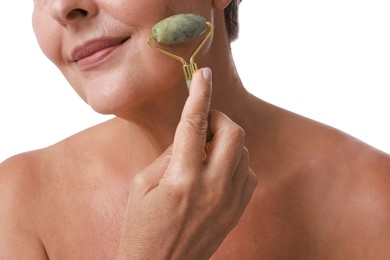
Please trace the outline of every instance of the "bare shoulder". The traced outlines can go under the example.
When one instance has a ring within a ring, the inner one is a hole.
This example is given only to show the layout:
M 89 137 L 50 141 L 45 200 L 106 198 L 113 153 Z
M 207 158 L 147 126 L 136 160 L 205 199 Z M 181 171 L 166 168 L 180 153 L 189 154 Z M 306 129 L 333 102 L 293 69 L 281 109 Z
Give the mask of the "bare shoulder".
M 310 195 L 315 197 L 317 206 L 313 203 L 313 208 L 317 215 L 318 229 L 312 231 L 323 238 L 319 244 L 325 248 L 329 258 L 356 259 L 390 259 L 390 156 L 383 152 L 339 130 L 308 120 L 303 128 L 308 127 L 303 133 L 312 133 L 313 137 L 301 137 L 301 140 L 311 140 L 304 144 L 311 155 L 305 154 L 306 158 L 310 158 L 313 164 L 309 175 L 315 184 L 315 188 Z
M 39 157 L 40 152 L 36 151 L 34 152 L 28 152 L 11 157 L 0 164 L 0 187 L 1 193 L 0 200 L 9 202 L 19 206 L 25 206 L 23 207 L 12 207 L 16 213 L 20 209 L 25 209 L 29 208 L 26 200 L 34 198 L 34 194 L 38 194 L 39 174 L 41 165 Z
M 0 164 L 0 259 L 48 259 L 49 249 L 62 253 L 61 243 L 73 235 L 78 234 L 72 230 L 66 230 L 58 221 L 66 211 L 69 215 L 79 213 L 78 197 L 84 196 L 85 200 L 95 197 L 87 192 L 102 188 L 95 183 L 104 183 L 111 177 L 110 173 L 115 172 L 119 168 L 118 164 L 110 159 L 116 150 L 115 143 L 123 143 L 123 138 L 118 130 L 123 128 L 124 123 L 119 120 L 115 120 L 102 123 L 85 130 L 48 147 L 14 156 Z M 62 240 L 57 238 L 65 237 L 64 233 L 69 235 Z M 101 197 L 96 196 L 96 201 Z M 93 213 L 88 211 L 86 215 Z
M 0 259 L 47 259 L 45 251 L 40 241 L 38 234 L 34 229 L 37 215 L 33 213 L 35 211 L 34 207 L 39 206 L 35 204 L 39 191 L 39 187 L 38 180 L 36 175 L 39 170 L 35 153 L 26 153 L 11 158 L 0 164 L 0 224 Z
M 48 223 L 44 223 L 45 214 L 51 206 L 49 201 L 54 199 L 56 192 L 51 192 L 63 184 L 61 177 L 65 171 L 72 172 L 77 172 L 77 166 L 82 154 L 85 153 L 85 149 L 94 150 L 95 147 L 88 147 L 87 144 L 91 143 L 93 144 L 98 132 L 105 128 L 104 123 L 76 134 L 46 148 L 24 153 L 11 157 L 0 164 L 0 259 L 47 259 L 44 244 L 42 240 L 42 227 Z M 71 166 L 75 168 L 68 168 Z
M 386 259 L 390 258 L 390 156 L 374 149 L 363 144 L 361 149 L 355 151 L 355 161 L 350 167 L 352 171 L 348 174 L 349 180 L 345 185 L 346 188 L 344 193 L 345 199 L 340 200 L 343 204 L 340 211 L 340 223 L 345 223 L 338 228 L 340 228 L 340 235 L 344 237 L 344 243 L 339 243 L 344 245 L 347 250 L 342 251 L 346 257 L 362 258 L 367 259 Z
M 336 259 L 390 259 L 390 156 L 341 131 L 315 121 L 275 107 L 265 107 L 273 113 L 269 124 L 272 131 L 262 131 L 262 142 L 259 146 L 260 158 L 267 158 L 266 162 L 258 159 L 262 164 L 258 169 L 265 186 L 268 179 L 273 191 L 283 194 L 282 199 L 272 204 L 277 206 L 279 202 L 289 205 L 289 221 L 293 218 L 304 223 L 299 227 L 304 229 L 308 237 L 309 244 L 317 258 Z M 275 198 L 274 193 L 271 199 Z

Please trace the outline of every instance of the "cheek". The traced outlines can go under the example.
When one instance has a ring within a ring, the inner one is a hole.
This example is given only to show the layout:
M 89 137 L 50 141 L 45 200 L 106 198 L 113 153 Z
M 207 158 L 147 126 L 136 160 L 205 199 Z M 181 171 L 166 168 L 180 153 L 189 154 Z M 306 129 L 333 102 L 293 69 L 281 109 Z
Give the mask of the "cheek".
M 106 12 L 111 15 L 114 19 L 131 26 L 136 27 L 140 30 L 150 30 L 156 23 L 164 18 L 173 14 L 180 11 L 177 10 L 179 5 L 177 0 L 145 0 L 139 1 L 117 0 L 113 0 L 111 4 L 106 4 L 104 7 Z
M 60 25 L 56 23 L 44 9 L 34 9 L 32 17 L 32 24 L 35 35 L 38 43 L 42 51 L 47 58 L 59 69 L 75 90 L 82 99 L 86 99 L 84 94 L 81 88 L 77 88 L 78 84 L 77 76 L 75 75 L 73 70 L 67 65 L 63 58 L 62 51 L 62 29 Z
M 61 30 L 57 27 L 55 23 L 51 22 L 48 18 L 49 17 L 47 14 L 41 13 L 45 10 L 38 11 L 34 11 L 32 17 L 32 23 L 34 32 L 38 43 L 42 51 L 56 66 L 60 66 L 62 60 L 61 57 L 61 36 L 59 33 Z
M 86 98 L 87 103 L 96 111 L 103 114 L 110 113 L 117 114 L 126 111 L 132 110 L 142 106 L 151 100 L 161 97 L 174 90 L 177 86 L 185 88 L 184 78 L 181 67 L 181 63 L 168 57 L 163 56 L 151 49 L 145 44 L 143 50 L 138 52 L 130 52 L 119 65 L 98 75 L 94 73 L 93 77 L 87 79 L 82 83 Z

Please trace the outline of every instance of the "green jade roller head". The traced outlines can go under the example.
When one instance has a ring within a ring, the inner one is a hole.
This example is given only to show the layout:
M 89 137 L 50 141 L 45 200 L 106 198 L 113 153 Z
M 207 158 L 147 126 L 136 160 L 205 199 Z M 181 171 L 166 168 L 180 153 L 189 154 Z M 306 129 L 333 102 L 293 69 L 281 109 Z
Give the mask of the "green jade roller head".
M 193 73 L 198 69 L 195 61 L 195 57 L 213 33 L 213 26 L 211 22 L 207 22 L 204 17 L 194 14 L 178 14 L 165 18 L 152 27 L 152 31 L 147 40 L 148 44 L 153 48 L 167 55 L 180 61 L 183 65 L 183 71 L 187 84 L 187 86 L 189 89 Z M 191 41 L 204 33 L 207 29 L 209 27 L 209 31 L 203 40 L 191 55 L 189 65 L 185 60 L 185 59 L 173 53 L 163 49 L 153 44 L 153 38 L 158 44 L 172 45 L 176 45 Z

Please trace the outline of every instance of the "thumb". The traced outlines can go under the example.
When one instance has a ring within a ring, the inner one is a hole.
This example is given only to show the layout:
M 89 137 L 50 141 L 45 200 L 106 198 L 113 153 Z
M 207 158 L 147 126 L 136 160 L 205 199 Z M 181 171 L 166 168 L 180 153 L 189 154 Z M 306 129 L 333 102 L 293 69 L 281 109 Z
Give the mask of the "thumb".
M 132 183 L 132 187 L 130 190 L 130 192 L 139 197 L 147 194 L 156 187 L 158 186 L 165 173 L 171 159 L 172 150 L 172 146 L 171 146 L 154 161 L 134 177 Z
M 209 68 L 203 68 L 196 72 L 191 83 L 190 94 L 185 104 L 175 135 L 173 147 L 172 162 L 178 164 L 183 163 L 184 165 L 175 165 L 178 166 L 193 166 L 200 165 L 203 160 L 203 153 L 206 140 L 206 133 L 208 124 L 207 120 L 209 112 L 211 97 L 212 73 Z

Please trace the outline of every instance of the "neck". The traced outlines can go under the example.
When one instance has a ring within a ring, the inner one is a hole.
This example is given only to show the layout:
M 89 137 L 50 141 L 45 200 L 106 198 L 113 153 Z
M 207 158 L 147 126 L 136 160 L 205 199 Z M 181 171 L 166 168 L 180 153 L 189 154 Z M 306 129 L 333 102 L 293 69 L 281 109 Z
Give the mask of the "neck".
M 225 55 L 224 59 L 216 64 L 211 66 L 213 73 L 213 92 L 212 97 L 211 108 L 218 110 L 224 113 L 235 122 L 239 123 L 244 107 L 245 102 L 250 96 L 244 87 L 237 72 L 231 55 L 230 48 L 228 49 L 229 55 Z
M 224 113 L 234 121 L 241 125 L 242 116 L 244 113 L 242 104 L 250 97 L 249 93 L 245 90 L 237 73 L 231 53 L 230 45 L 224 32 L 214 34 L 212 43 L 207 50 L 208 55 L 199 58 L 198 67 L 209 66 L 213 72 L 213 83 L 211 107 Z M 132 127 L 138 128 L 136 133 L 141 133 L 139 140 L 144 143 L 147 142 L 153 147 L 162 153 L 168 146 L 172 144 L 176 128 L 180 118 L 182 109 L 188 95 L 188 92 L 183 81 L 182 85 L 175 87 L 158 97 L 139 108 L 130 115 L 117 115 L 131 122 Z

